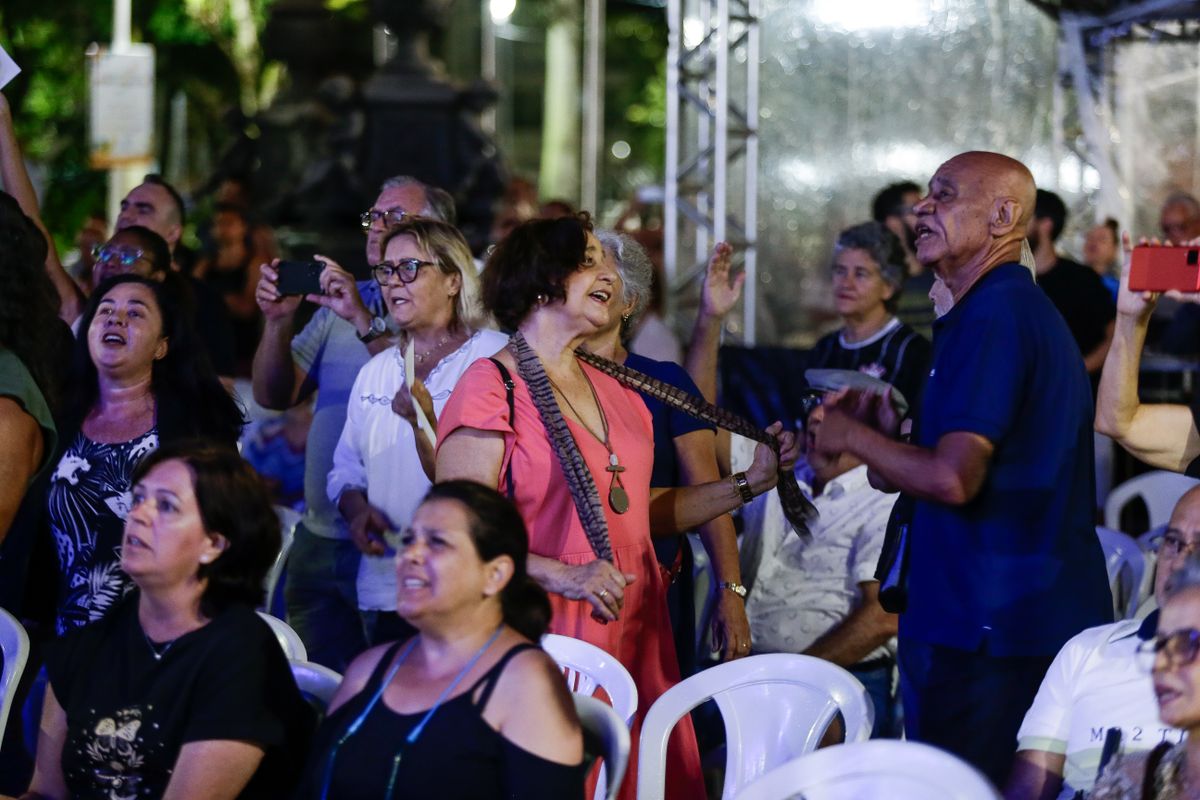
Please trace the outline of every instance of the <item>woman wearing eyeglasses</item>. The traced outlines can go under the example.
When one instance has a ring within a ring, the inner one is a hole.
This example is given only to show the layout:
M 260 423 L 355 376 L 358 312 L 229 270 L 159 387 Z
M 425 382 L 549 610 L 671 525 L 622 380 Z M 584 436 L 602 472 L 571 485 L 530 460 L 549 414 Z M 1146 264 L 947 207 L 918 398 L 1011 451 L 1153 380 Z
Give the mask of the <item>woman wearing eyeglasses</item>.
M 1193 555 L 1167 582 L 1164 602 L 1159 613 L 1156 637 L 1139 646 L 1137 656 L 1151 672 L 1161 720 L 1164 725 L 1185 731 L 1185 737 L 1177 743 L 1164 735 L 1162 742 L 1152 750 L 1119 759 L 1109 765 L 1090 796 L 1094 800 L 1181 800 L 1200 797 L 1200 663 L 1197 659 L 1200 650 L 1200 557 Z
M 472 362 L 502 349 L 508 339 L 498 332 L 480 327 L 485 318 L 479 306 L 478 282 L 467 243 L 458 230 L 447 223 L 423 218 L 410 218 L 391 228 L 381 240 L 382 261 L 371 268 L 381 288 L 384 305 L 401 332 L 395 345 L 372 358 L 358 374 L 348 400 L 347 421 L 336 448 L 327 482 L 328 494 L 349 524 L 350 535 L 363 554 L 357 580 L 358 600 L 369 645 L 404 637 L 410 630 L 395 614 L 396 587 L 394 566 L 395 538 L 408 524 L 431 483 L 435 422 L 458 380 Z M 415 380 L 410 395 L 405 374 L 411 370 Z M 427 425 L 421 421 L 413 396 L 419 403 Z

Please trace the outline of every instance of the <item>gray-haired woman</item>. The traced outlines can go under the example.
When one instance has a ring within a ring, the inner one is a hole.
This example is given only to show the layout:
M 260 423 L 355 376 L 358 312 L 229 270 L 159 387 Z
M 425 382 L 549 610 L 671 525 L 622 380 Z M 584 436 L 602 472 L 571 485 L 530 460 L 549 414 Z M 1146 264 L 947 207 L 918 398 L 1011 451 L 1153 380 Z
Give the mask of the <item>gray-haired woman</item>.
M 649 302 L 654 270 L 644 249 L 630 236 L 603 229 L 595 232 L 608 260 L 617 268 L 616 288 L 622 312 L 585 343 L 589 350 L 697 396 L 702 393 L 686 371 L 673 361 L 658 361 L 628 351 L 628 339 Z M 651 488 L 663 488 L 700 484 L 721 479 L 716 458 L 715 428 L 672 408 L 644 393 L 640 396 L 651 414 L 655 443 Z M 712 635 L 724 661 L 749 655 L 751 644 L 750 630 L 742 595 L 736 536 L 731 517 L 722 513 L 697 528 L 713 566 L 719 588 L 713 609 Z M 690 557 L 687 541 L 678 530 L 653 530 L 658 558 L 675 580 L 667 593 L 681 671 L 686 676 L 695 670 L 695 632 Z M 733 252 L 726 244 L 715 249 L 713 259 L 729 260 Z
M 837 238 L 831 271 L 834 306 L 842 321 L 842 327 L 820 339 L 811 352 L 808 367 L 813 368 L 846 369 L 861 371 L 892 384 L 914 409 L 918 403 L 931 357 L 931 344 L 895 316 L 906 268 L 905 255 L 900 241 L 880 223 L 866 222 L 843 230 Z

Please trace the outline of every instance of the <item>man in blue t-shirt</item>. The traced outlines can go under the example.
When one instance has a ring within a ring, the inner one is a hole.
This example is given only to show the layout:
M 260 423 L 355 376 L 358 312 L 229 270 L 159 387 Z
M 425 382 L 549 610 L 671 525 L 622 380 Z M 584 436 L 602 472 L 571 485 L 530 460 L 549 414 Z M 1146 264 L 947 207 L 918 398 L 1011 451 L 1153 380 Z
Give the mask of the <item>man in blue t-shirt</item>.
M 1094 488 L 1090 388 L 1080 352 L 1060 315 L 1017 260 L 1036 196 L 1032 175 L 1021 163 L 997 153 L 969 152 L 943 163 L 929 183 L 929 194 L 916 205 L 917 257 L 940 277 L 954 297 L 954 307 L 935 323 L 933 360 L 912 445 L 896 440 L 896 414 L 871 398 L 848 395 L 830 402 L 815 446 L 825 452 L 849 452 L 869 465 L 872 481 L 916 498 L 908 538 L 908 604 L 900 619 L 899 667 L 908 738 L 938 745 L 970 761 L 1000 785 L 1008 775 L 1021 719 L 1055 653 L 1075 632 L 1111 620 L 1112 609 L 1103 557 L 1093 527 Z

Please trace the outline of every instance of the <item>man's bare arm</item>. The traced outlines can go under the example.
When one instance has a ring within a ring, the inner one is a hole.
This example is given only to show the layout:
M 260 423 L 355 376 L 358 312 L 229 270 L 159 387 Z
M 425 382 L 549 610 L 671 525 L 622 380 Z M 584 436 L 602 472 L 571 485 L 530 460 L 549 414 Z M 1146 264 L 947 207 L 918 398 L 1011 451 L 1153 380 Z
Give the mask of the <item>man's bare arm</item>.
M 862 661 L 872 652 L 896 635 L 898 628 L 898 616 L 883 610 L 878 601 L 878 583 L 873 580 L 859 584 L 863 602 L 842 621 L 823 635 L 806 650 L 804 654 L 821 658 L 844 667 L 849 667 Z
M 70 325 L 82 314 L 84 301 L 79 288 L 63 268 L 54 241 L 41 218 L 35 192 L 26 170 L 21 150 L 15 134 L 11 110 L 5 97 L 0 93 L 0 178 L 3 182 L 5 190 L 17 201 L 22 210 L 34 223 L 45 238 L 47 246 L 46 271 L 59 296 L 60 303 L 59 316 Z

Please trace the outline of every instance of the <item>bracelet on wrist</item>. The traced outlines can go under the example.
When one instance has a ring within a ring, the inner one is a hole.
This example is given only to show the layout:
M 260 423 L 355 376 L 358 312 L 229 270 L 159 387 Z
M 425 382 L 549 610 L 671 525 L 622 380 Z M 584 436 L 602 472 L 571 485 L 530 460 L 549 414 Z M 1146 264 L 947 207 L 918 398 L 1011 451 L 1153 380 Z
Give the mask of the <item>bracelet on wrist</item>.
M 728 581 L 723 581 L 718 583 L 718 589 L 729 591 L 741 598 L 745 599 L 747 592 L 746 587 L 740 583 Z

